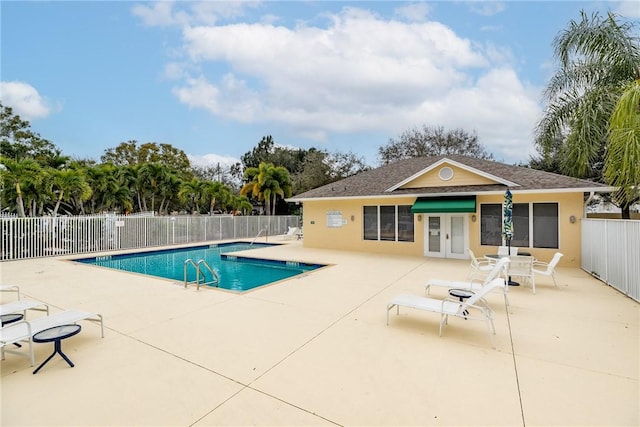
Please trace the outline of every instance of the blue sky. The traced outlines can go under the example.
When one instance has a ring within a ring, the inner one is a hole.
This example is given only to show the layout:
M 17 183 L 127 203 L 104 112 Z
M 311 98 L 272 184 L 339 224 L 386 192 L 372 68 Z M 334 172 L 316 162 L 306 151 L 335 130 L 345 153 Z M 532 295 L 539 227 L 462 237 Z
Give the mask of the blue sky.
M 532 1 L 491 2 L 279 1 L 256 2 L 182 1 L 142 2 L 120 1 L 3 1 L 0 7 L 1 28 L 0 100 L 30 122 L 32 129 L 73 157 L 98 159 L 106 150 L 126 141 L 167 143 L 185 151 L 195 164 L 236 161 L 268 134 L 280 145 L 356 153 L 375 166 L 377 149 L 411 127 L 433 126 L 477 132 L 480 142 L 501 162 L 526 162 L 534 152 L 532 132 L 543 111 L 541 91 L 555 67 L 552 56 L 552 40 L 583 8 L 587 13 L 613 11 L 636 22 L 640 16 L 637 2 Z

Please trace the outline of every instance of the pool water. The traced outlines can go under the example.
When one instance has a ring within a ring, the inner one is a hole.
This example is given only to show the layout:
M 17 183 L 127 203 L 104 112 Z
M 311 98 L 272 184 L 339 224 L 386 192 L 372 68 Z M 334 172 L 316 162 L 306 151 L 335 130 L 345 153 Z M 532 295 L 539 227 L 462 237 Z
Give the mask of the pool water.
M 245 291 L 311 271 L 324 266 L 319 264 L 312 264 L 293 261 L 284 261 L 257 259 L 233 255 L 228 253 L 271 246 L 270 244 L 237 242 L 229 243 L 174 249 L 158 250 L 138 253 L 111 255 L 73 260 L 82 263 L 169 279 L 184 283 L 184 268 L 185 260 L 190 259 L 195 263 L 201 260 L 205 260 L 218 276 L 220 288 L 238 291 Z M 187 282 L 196 282 L 196 268 L 190 264 L 187 268 Z M 212 274 L 203 266 L 204 282 L 212 282 Z

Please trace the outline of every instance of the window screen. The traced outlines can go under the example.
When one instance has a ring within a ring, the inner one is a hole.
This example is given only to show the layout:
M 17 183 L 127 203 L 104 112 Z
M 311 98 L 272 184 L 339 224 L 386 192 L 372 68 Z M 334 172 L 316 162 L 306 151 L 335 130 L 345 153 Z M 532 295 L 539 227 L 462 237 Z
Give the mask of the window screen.
M 533 203 L 533 246 L 537 248 L 552 248 L 556 249 L 559 247 L 558 243 L 559 239 L 558 234 L 558 203 Z

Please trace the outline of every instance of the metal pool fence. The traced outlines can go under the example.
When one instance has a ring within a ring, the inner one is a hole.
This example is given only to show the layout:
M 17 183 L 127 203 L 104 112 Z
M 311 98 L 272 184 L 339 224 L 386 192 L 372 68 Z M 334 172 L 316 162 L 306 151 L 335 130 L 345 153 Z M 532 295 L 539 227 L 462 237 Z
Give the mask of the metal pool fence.
M 71 254 L 130 249 L 241 238 L 250 238 L 285 234 L 289 227 L 299 227 L 299 216 L 239 216 L 223 215 L 203 216 L 103 215 L 95 216 L 53 217 L 0 217 L 0 225 L 2 236 L 0 251 L 0 260 L 12 260 Z

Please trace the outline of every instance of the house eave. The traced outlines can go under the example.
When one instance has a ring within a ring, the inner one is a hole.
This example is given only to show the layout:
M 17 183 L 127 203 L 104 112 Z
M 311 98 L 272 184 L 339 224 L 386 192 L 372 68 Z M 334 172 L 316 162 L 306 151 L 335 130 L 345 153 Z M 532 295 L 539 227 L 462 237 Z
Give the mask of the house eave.
M 489 195 L 503 195 L 505 190 L 492 190 L 488 191 L 445 192 L 408 192 L 400 194 L 353 195 L 343 196 L 319 197 L 298 198 L 294 197 L 284 200 L 291 203 L 302 203 L 312 201 L 335 201 L 359 199 L 359 200 L 376 199 L 392 199 L 412 197 L 435 197 L 458 196 L 469 196 L 474 195 L 478 196 Z M 520 194 L 579 193 L 609 193 L 615 191 L 616 187 L 606 186 L 601 187 L 586 187 L 568 188 L 546 189 L 511 189 L 513 195 Z

